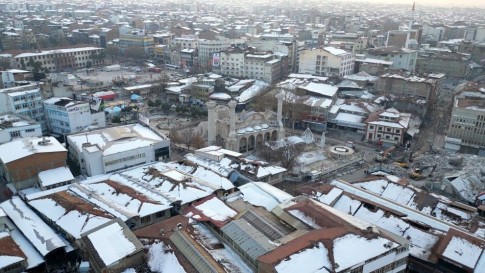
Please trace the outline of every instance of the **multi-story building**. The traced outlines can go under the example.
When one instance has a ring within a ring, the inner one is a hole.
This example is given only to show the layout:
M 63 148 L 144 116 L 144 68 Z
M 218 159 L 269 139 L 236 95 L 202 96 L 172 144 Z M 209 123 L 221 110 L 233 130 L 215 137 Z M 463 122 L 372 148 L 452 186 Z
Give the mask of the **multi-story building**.
M 33 70 L 37 69 L 47 71 L 57 71 L 65 69 L 80 68 L 86 67 L 90 65 L 93 66 L 99 65 L 103 63 L 102 57 L 102 53 L 104 49 L 96 47 L 82 47 L 80 48 L 72 48 L 49 50 L 37 52 L 31 52 L 21 53 L 13 57 L 13 63 L 15 67 L 27 70 Z
M 76 133 L 90 126 L 97 127 L 106 127 L 106 119 L 103 111 L 97 112 L 92 111 L 89 102 L 77 101 L 67 98 L 60 98 L 54 97 L 44 101 L 44 107 L 46 123 L 48 130 L 53 133 L 61 135 L 69 133 Z
M 466 41 L 462 41 L 458 46 L 458 52 L 463 53 L 470 54 L 473 61 L 479 63 L 484 59 L 485 59 L 485 43 L 475 42 Z
M 24 70 L 14 69 L 10 69 L 5 71 L 0 71 L 1 78 L 0 81 L 0 88 L 7 88 L 21 85 L 25 85 L 28 80 L 32 79 L 32 72 Z
M 418 99 L 422 99 L 426 101 L 430 107 L 435 103 L 437 97 L 440 84 L 440 79 L 445 75 L 439 74 L 432 74 L 425 77 L 409 76 L 405 76 L 398 74 L 385 74 L 380 76 L 379 80 L 377 82 L 377 90 L 385 94 L 391 94 L 399 96 L 412 96 Z
M 405 133 L 408 129 L 410 124 L 411 114 L 407 113 L 401 113 L 394 108 L 389 109 L 370 114 L 366 121 L 365 136 L 365 140 L 372 142 L 378 142 L 387 143 L 391 145 L 402 144 L 404 139 Z
M 450 123 L 445 141 L 445 148 L 452 150 L 476 154 L 485 155 L 485 88 L 474 84 L 470 84 L 455 96 L 453 104 L 453 108 L 451 116 Z
M 27 117 L 12 113 L 5 113 L 0 115 L 0 144 L 3 143 L 8 142 L 14 139 L 19 138 L 31 137 L 42 136 L 42 131 L 41 127 L 39 123 Z
M 25 116 L 34 120 L 40 123 L 42 130 L 45 131 L 46 129 L 42 99 L 42 94 L 40 89 L 37 85 L 28 85 L 16 87 L 1 89 L 0 92 L 0 111 L 11 112 Z
M 170 155 L 169 145 L 170 141 L 167 137 L 160 135 L 154 131 L 140 124 L 133 124 L 114 127 L 106 128 L 85 133 L 67 135 L 66 140 L 70 158 L 80 167 L 81 173 L 91 176 L 102 174 L 109 173 L 150 162 L 169 159 Z
M 154 45 L 154 39 L 152 35 L 146 35 L 145 31 L 124 26 L 119 29 L 119 48 L 121 52 L 125 52 L 128 48 L 142 48 L 147 54 L 151 50 Z
M 422 73 L 444 73 L 447 77 L 463 78 L 467 76 L 470 72 L 469 60 L 470 56 L 466 54 L 458 53 L 446 52 L 448 53 L 443 53 L 429 54 L 423 55 L 418 58 L 416 66 L 416 70 Z
M 398 69 L 402 69 L 407 70 L 412 72 L 415 70 L 416 62 L 418 54 L 418 51 L 405 48 L 401 48 L 392 46 L 385 47 L 380 47 L 368 49 L 366 53 L 366 57 L 369 58 L 376 59 L 393 63 L 392 68 Z
M 213 64 L 213 53 L 218 53 L 230 47 L 233 40 L 227 39 L 210 40 L 208 39 L 198 39 L 198 51 L 199 63 L 202 68 L 212 68 Z
M 19 34 L 15 32 L 7 31 L 3 31 L 5 32 L 0 32 L 0 50 L 17 50 L 21 48 L 22 48 L 22 36 Z
M 340 78 L 354 73 L 354 66 L 355 58 L 354 54 L 341 49 L 339 49 L 332 47 L 325 47 L 323 48 L 313 49 L 302 51 L 299 58 L 299 73 L 326 76 L 340 77 Z
M 286 41 L 275 40 L 265 39 L 266 40 L 260 39 L 256 39 L 258 40 L 253 40 L 248 42 L 249 46 L 256 48 L 256 50 L 261 51 L 271 51 L 275 53 L 280 53 L 288 56 L 288 68 L 286 72 L 287 73 L 293 72 L 297 72 L 298 52 L 298 46 L 296 40 Z
M 222 75 L 224 75 L 242 78 L 250 78 L 257 79 L 272 83 L 281 79 L 282 75 L 283 64 L 286 58 L 277 55 L 270 52 L 262 52 L 246 51 L 236 48 L 231 48 L 220 53 L 221 64 L 220 69 Z

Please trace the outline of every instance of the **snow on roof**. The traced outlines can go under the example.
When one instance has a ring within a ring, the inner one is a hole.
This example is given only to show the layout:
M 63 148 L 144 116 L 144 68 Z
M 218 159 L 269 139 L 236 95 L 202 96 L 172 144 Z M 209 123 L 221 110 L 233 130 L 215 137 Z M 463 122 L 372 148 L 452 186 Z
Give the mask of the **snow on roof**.
M 333 102 L 331 99 L 323 98 L 319 98 L 310 96 L 304 103 L 312 107 L 328 108 L 332 103 Z
M 150 188 L 147 184 L 139 182 L 137 178 L 130 177 L 130 175 L 122 174 L 113 174 L 108 181 L 98 183 L 94 183 L 84 186 L 100 195 L 105 201 L 111 204 L 113 203 L 136 215 L 142 217 L 166 210 L 172 207 L 171 204 L 173 200 L 172 200 L 163 194 Z
M 52 169 L 40 172 L 39 173 L 38 175 L 39 179 L 39 183 L 44 187 L 57 184 L 63 182 L 75 180 L 69 168 L 67 167 L 60 167 L 58 168 Z
M 363 116 L 347 113 L 341 112 L 336 115 L 335 120 L 346 122 L 358 123 L 362 123 L 364 118 Z
M 211 199 L 207 200 L 201 204 L 195 206 L 195 208 L 202 212 L 206 216 L 216 221 L 225 221 L 237 215 L 237 212 L 232 209 L 223 202 L 218 198 L 214 196 Z
M 235 188 L 235 187 L 230 180 L 210 170 L 206 169 L 202 167 L 197 167 L 195 172 L 192 173 L 193 177 L 208 184 L 210 184 L 216 187 L 220 186 L 219 187 L 225 190 L 229 190 Z
M 291 195 L 275 187 L 263 182 L 252 182 L 239 187 L 239 189 L 243 195 L 243 200 L 255 206 L 260 206 L 264 207 L 269 211 L 273 210 L 273 208 L 277 206 L 284 201 L 294 198 Z
M 275 267 L 276 272 L 281 273 L 292 273 L 296 272 L 303 273 L 330 273 L 329 269 L 331 270 L 333 267 L 329 259 L 329 251 L 321 241 L 319 243 L 311 248 L 305 249 L 297 253 L 291 255 L 286 259 L 283 260 L 278 264 Z
M 381 197 L 373 193 L 367 191 L 357 186 L 352 185 L 345 182 L 341 181 L 334 180 L 331 184 L 349 193 L 354 194 L 360 197 L 368 199 L 370 201 L 377 203 L 394 210 L 399 211 L 407 215 L 409 218 L 422 223 L 431 227 L 437 230 L 447 232 L 453 224 L 446 222 L 437 219 L 422 212 L 416 210 Z M 461 228 L 455 227 L 461 230 Z
M 338 90 L 338 87 L 327 84 L 321 83 L 310 82 L 305 85 L 300 85 L 299 88 L 303 89 L 316 94 L 328 97 L 334 97 Z
M 480 194 L 481 192 L 485 191 L 485 185 L 480 180 L 478 176 L 468 172 L 460 174 L 446 177 L 452 186 L 455 190 L 457 192 L 466 200 L 471 203 L 474 203 L 476 196 Z
M 372 258 L 377 257 L 387 252 L 392 248 L 396 248 L 400 245 L 385 238 L 377 236 L 378 237 L 370 239 L 354 234 L 348 234 L 334 240 L 333 247 L 334 261 L 339 264 L 338 270 L 343 271 L 348 268 L 366 261 Z M 386 247 L 389 243 L 393 244 L 390 248 Z
M 81 233 L 91 230 L 108 222 L 113 218 L 105 213 L 109 217 L 102 217 L 88 212 L 75 210 L 67 210 L 57 202 L 50 198 L 45 198 L 43 199 L 33 200 L 28 203 L 35 209 L 54 222 L 61 228 L 74 238 L 79 240 L 81 237 Z M 104 214 L 103 213 L 100 209 L 100 214 Z
M 483 251 L 482 247 L 478 246 L 463 238 L 453 236 L 446 247 L 446 248 L 442 254 L 442 256 L 458 263 L 466 266 L 473 269 L 476 265 Z
M 137 251 L 137 247 L 131 240 L 131 238 L 127 238 L 125 234 L 124 229 L 118 222 L 113 222 L 113 223 L 91 233 L 86 236 L 91 242 L 96 252 L 99 256 L 106 266 L 113 264 L 130 255 Z
M 14 58 L 19 58 L 30 57 L 46 55 L 53 54 L 64 53 L 68 53 L 84 51 L 91 50 L 100 50 L 103 48 L 93 47 L 81 47 L 79 48 L 72 48 L 62 49 L 48 50 L 44 50 L 39 52 L 27 53 L 22 53 L 15 56 Z
M 210 99 L 223 100 L 230 100 L 231 98 L 231 96 L 226 93 L 214 93 L 209 96 Z
M 328 77 L 314 76 L 310 74 L 301 74 L 293 73 L 289 75 L 288 74 L 288 78 L 308 79 L 315 79 L 321 81 L 327 81 L 328 79 Z
M 340 55 L 349 54 L 347 51 L 333 47 L 324 47 L 323 49 L 328 52 L 332 54 L 332 55 L 336 55 L 336 56 Z
M 174 165 L 161 162 L 158 163 L 147 165 L 122 172 L 122 175 L 131 179 L 139 181 L 144 184 L 147 188 L 149 187 L 158 192 L 167 198 L 173 200 L 181 200 L 183 204 L 192 202 L 198 200 L 211 194 L 218 189 L 220 189 L 220 185 L 216 185 L 206 182 L 201 179 L 198 179 L 192 175 L 187 173 L 183 173 L 180 169 L 175 170 Z M 164 173 L 171 170 L 184 176 L 186 178 L 181 181 L 174 180 L 169 177 L 164 175 Z
M 228 175 L 233 171 L 232 168 L 226 167 L 228 166 L 223 166 L 216 161 L 200 157 L 193 154 L 187 154 L 186 156 L 185 154 L 185 159 L 191 162 L 208 169 L 222 176 L 226 177 L 230 176 Z
M 152 272 L 159 272 L 182 273 L 187 273 L 181 265 L 173 251 L 170 246 L 162 242 L 155 242 L 148 247 L 148 254 L 147 252 L 148 260 L 148 264 Z
M 160 136 L 148 128 L 140 124 L 132 124 L 107 128 L 93 131 L 70 135 L 66 137 L 76 146 L 77 151 L 81 152 L 83 149 L 83 145 L 87 141 L 92 145 L 96 145 L 103 151 L 103 155 L 110 155 L 127 151 L 142 147 L 146 147 L 165 140 L 165 138 Z
M 54 137 L 43 137 L 46 141 L 47 145 L 43 145 L 39 144 L 43 141 L 43 138 L 35 137 L 31 137 L 27 138 L 16 139 L 11 141 L 0 145 L 0 150 L 2 151 L 0 154 L 0 160 L 5 164 L 9 163 L 13 161 L 39 153 L 67 152 L 64 146 L 57 141 Z
M 27 269 L 33 268 L 43 263 L 44 263 L 44 259 L 34 247 L 25 237 L 18 229 L 15 229 L 10 231 L 10 236 L 19 247 L 25 255 L 27 258 Z
M 0 232 L 0 242 L 4 248 L 4 250 L 0 255 L 0 269 L 4 269 L 6 267 L 22 261 L 27 259 L 23 257 L 24 255 L 18 245 L 13 240 L 8 232 Z
M 269 87 L 269 84 L 263 81 L 257 80 L 256 80 L 253 85 L 252 85 L 241 93 L 238 97 L 238 101 L 242 103 L 244 103 L 250 100 L 254 97 L 256 96 L 266 88 Z
M 59 248 L 66 247 L 66 245 L 60 236 L 51 228 L 18 197 L 14 197 L 0 204 L 0 206 L 10 218 L 39 252 L 43 256 L 45 256 L 51 252 Z

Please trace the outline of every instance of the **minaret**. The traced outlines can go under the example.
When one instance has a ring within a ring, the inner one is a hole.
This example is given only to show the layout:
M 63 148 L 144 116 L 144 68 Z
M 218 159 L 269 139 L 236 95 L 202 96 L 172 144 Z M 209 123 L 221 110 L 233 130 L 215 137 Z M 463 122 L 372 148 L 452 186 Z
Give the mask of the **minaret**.
M 216 102 L 214 101 L 209 101 L 207 102 L 208 114 L 208 145 L 212 145 L 215 143 L 216 139 L 216 112 L 215 114 Z
M 235 137 L 236 133 L 235 131 L 236 115 L 236 105 L 237 105 L 236 101 L 232 100 L 228 103 L 228 104 L 230 111 L 230 122 L 229 135 L 227 135 L 231 138 Z
M 415 4 L 415 2 L 414 1 L 412 8 L 411 19 L 410 19 L 408 28 L 406 40 L 405 44 L 405 48 L 409 48 L 410 32 L 411 34 L 412 27 L 414 20 Z
M 238 152 L 238 142 L 236 136 L 236 107 L 237 103 L 235 100 L 231 100 L 228 104 L 230 111 L 230 117 L 229 132 L 227 140 L 225 142 L 225 148 Z
M 280 140 L 284 138 L 285 136 L 285 132 L 282 119 L 283 98 L 284 96 L 282 92 L 280 92 L 276 95 L 277 101 L 277 113 L 278 131 L 278 140 Z

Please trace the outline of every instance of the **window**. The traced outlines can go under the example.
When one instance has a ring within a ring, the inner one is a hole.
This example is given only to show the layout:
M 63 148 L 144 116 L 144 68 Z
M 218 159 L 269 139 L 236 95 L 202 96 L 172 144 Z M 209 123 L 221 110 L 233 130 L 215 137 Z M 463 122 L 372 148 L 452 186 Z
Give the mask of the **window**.
M 383 129 L 382 125 L 381 127 L 380 125 L 378 128 L 378 131 L 382 131 Z
M 161 211 L 156 213 L 156 218 L 160 218 L 164 216 L 165 216 L 165 211 Z
M 400 134 L 401 130 L 400 132 L 400 129 L 396 129 L 395 132 L 395 133 Z
M 151 222 L 149 221 L 151 220 L 149 214 L 148 216 L 142 217 L 140 220 L 142 224 L 145 223 Z
M 386 128 L 386 132 L 391 132 L 391 128 Z
M 16 138 L 21 137 L 20 132 L 21 131 L 14 131 L 10 132 L 11 139 L 12 138 Z
M 34 129 L 26 129 L 25 132 L 33 132 L 36 130 Z

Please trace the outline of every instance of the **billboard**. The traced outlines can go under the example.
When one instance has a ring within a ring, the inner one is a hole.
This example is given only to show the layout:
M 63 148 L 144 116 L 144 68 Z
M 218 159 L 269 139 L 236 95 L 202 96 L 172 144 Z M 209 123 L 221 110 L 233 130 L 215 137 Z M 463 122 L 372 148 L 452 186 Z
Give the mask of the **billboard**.
M 219 67 L 220 65 L 220 54 L 219 52 L 215 52 L 214 54 L 213 52 L 212 66 L 215 67 Z

